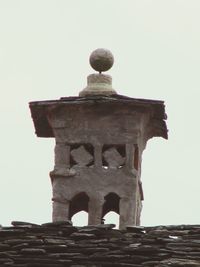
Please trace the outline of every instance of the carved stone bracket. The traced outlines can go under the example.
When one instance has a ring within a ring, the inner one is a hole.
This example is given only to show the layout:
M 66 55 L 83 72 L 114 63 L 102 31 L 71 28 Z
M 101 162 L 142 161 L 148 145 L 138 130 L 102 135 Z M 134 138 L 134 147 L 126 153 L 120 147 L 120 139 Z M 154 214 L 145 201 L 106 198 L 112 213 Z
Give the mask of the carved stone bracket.
M 89 145 L 81 145 L 76 148 L 73 149 L 73 146 L 70 154 L 75 166 L 76 165 L 82 167 L 88 166 L 88 165 L 92 164 L 94 160 L 94 156 L 87 150 L 87 146 Z
M 113 146 L 107 149 L 103 152 L 103 158 L 105 162 L 108 166 L 108 168 L 118 168 L 123 166 L 125 162 L 125 157 L 122 156 L 115 146 Z

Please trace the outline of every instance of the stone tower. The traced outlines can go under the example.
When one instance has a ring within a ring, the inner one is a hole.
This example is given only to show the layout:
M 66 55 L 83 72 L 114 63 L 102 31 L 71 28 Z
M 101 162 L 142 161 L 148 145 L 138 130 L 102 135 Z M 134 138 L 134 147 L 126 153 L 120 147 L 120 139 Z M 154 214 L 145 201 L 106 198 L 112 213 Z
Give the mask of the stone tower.
M 37 137 L 54 137 L 56 142 L 55 149 L 55 164 L 54 169 L 50 174 L 53 191 L 53 221 L 67 220 L 80 211 L 86 211 L 89 215 L 89 224 L 100 224 L 104 216 L 110 211 L 114 211 L 120 215 L 120 228 L 122 229 L 127 225 L 139 225 L 143 196 L 141 180 L 141 164 L 142 154 L 148 140 L 153 137 L 162 137 L 167 139 L 166 117 L 163 101 L 139 99 L 118 95 L 112 87 L 112 79 L 109 75 L 101 74 L 112 66 L 114 60 L 110 51 L 103 49 L 97 49 L 90 55 L 90 65 L 99 72 L 88 76 L 88 83 L 86 88 L 80 92 L 79 96 L 73 97 L 64 97 L 58 100 L 30 102 L 30 107 Z

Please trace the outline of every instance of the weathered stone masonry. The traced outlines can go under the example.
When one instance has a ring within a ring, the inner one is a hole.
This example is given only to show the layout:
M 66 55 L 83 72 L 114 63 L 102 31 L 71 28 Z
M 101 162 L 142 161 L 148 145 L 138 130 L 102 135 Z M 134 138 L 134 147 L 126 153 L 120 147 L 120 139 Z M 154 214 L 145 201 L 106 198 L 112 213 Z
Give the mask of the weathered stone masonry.
M 143 196 L 141 177 L 141 169 L 142 153 L 149 139 L 156 136 L 167 138 L 166 118 L 164 105 L 163 101 L 136 99 L 119 95 L 112 87 L 112 78 L 100 72 L 109 69 L 113 63 L 113 56 L 109 51 L 100 49 L 94 52 L 90 58 L 91 65 L 101 73 L 88 75 L 88 83 L 86 88 L 80 92 L 79 97 L 64 97 L 58 100 L 31 102 L 30 108 L 37 136 L 42 137 L 54 137 L 56 142 L 55 151 L 55 165 L 53 170 L 50 174 L 53 188 L 53 221 L 70 220 L 75 213 L 83 210 L 89 213 L 89 224 L 100 224 L 104 216 L 110 211 L 114 211 L 120 215 L 120 229 L 124 228 L 128 225 L 139 225 Z
M 140 178 L 141 170 L 141 158 L 148 139 L 154 136 L 159 136 L 167 138 L 165 119 L 164 106 L 162 101 L 140 100 L 117 95 L 111 96 L 71 97 L 53 101 L 32 102 L 30 105 L 37 135 L 43 137 L 55 137 L 56 141 L 55 154 L 55 165 L 54 169 L 50 174 L 52 180 L 53 192 L 53 220 L 55 221 L 71 219 L 74 214 L 81 210 L 89 211 L 89 224 L 99 224 L 103 216 L 108 212 L 112 210 L 120 214 L 120 227 L 131 224 L 138 225 L 140 216 L 141 206 L 141 201 L 143 197 L 141 182 Z

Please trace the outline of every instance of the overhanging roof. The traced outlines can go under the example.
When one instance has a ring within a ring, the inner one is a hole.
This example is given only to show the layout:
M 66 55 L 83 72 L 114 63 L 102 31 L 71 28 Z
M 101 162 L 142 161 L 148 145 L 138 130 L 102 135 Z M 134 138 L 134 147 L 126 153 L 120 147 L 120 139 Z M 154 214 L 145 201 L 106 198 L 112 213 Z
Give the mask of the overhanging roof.
M 121 95 L 103 96 L 99 96 L 76 97 L 64 97 L 58 100 L 35 101 L 29 103 L 31 113 L 35 128 L 35 131 L 38 137 L 54 137 L 52 129 L 48 121 L 47 117 L 48 111 L 49 113 L 49 108 L 54 107 L 70 105 L 89 105 L 98 103 L 103 105 L 110 104 L 112 105 L 117 104 L 122 104 L 130 106 L 131 109 L 133 109 L 145 112 L 151 112 L 151 120 L 153 132 L 151 137 L 156 136 L 160 136 L 166 139 L 168 138 L 166 122 L 165 121 L 167 117 L 165 113 L 165 108 L 164 101 L 156 100 L 142 99 L 132 98 L 125 96 Z

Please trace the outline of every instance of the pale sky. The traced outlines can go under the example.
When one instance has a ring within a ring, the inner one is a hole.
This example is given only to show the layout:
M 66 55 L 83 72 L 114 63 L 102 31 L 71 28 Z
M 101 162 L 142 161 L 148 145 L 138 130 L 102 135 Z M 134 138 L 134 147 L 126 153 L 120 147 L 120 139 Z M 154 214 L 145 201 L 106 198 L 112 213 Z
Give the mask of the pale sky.
M 54 139 L 36 138 L 28 105 L 30 101 L 50 99 L 56 99 L 66 96 L 77 95 L 86 85 L 86 77 L 93 72 L 88 62 L 88 57 L 93 50 L 100 47 L 108 48 L 113 52 L 115 59 L 115 64 L 109 72 L 113 78 L 113 87 L 121 94 L 138 98 L 164 100 L 168 117 L 169 141 L 159 138 L 150 139 L 143 154 L 142 175 L 144 198 L 141 225 L 178 224 L 200 224 L 199 206 L 200 202 L 200 179 L 199 170 L 200 128 L 199 121 L 200 107 L 199 103 L 200 93 L 200 0 L 58 0 L 0 0 L 0 92 L 1 96 L 0 113 L 1 130 L 0 135 L 1 174 L 0 185 L 0 224 L 9 225 L 12 220 L 18 220 L 42 223 L 51 221 L 51 185 L 49 175 L 54 166 Z

